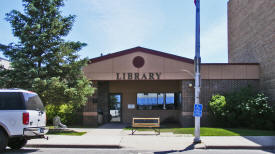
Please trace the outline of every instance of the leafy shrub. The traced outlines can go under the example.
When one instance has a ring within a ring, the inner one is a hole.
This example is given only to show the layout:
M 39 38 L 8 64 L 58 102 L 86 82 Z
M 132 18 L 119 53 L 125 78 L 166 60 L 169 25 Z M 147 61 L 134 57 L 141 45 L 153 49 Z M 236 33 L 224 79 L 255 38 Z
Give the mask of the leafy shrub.
M 63 105 L 59 106 L 59 110 L 58 115 L 60 116 L 61 122 L 67 125 L 71 125 L 73 122 L 73 117 L 75 117 L 76 113 L 75 114 L 74 109 L 72 105 L 65 104 L 61 104 Z
M 45 110 L 46 108 L 47 121 L 47 125 L 52 125 L 53 123 L 53 119 L 57 114 L 58 116 L 58 110 L 59 110 L 58 106 L 50 104 L 48 105 L 46 105 Z
M 47 124 L 53 124 L 53 119 L 55 116 L 59 116 L 62 123 L 67 125 L 71 125 L 75 123 L 78 119 L 77 113 L 79 109 L 70 104 L 63 104 L 59 106 L 50 104 L 46 106 L 47 122 Z
M 244 88 L 239 91 L 232 93 L 228 94 L 224 96 L 218 94 L 213 96 L 209 103 L 209 107 L 210 117 L 213 121 L 215 125 L 226 127 L 248 127 L 253 128 L 272 129 L 275 127 L 273 118 L 275 114 L 273 109 L 268 101 L 268 97 L 267 97 L 262 93 L 257 93 L 252 90 L 253 89 L 249 88 Z
M 253 98 L 257 93 L 257 92 L 252 89 L 254 88 L 248 87 L 244 88 L 243 88 L 238 91 L 231 93 L 225 95 L 227 104 L 226 106 L 227 114 L 227 120 L 226 125 L 229 127 L 244 127 L 249 125 L 250 123 L 251 122 L 247 119 L 248 117 L 248 115 L 245 108 L 246 108 L 248 101 L 248 100 Z
M 273 127 L 272 120 L 272 116 L 274 111 L 272 107 L 269 105 L 268 98 L 262 93 L 258 93 L 257 95 L 248 100 L 246 104 L 245 103 L 244 111 L 247 115 L 247 118 L 251 118 L 247 121 L 251 122 L 248 124 L 254 128 L 261 128 L 272 129 Z
M 211 117 L 212 122 L 213 121 L 218 121 L 214 123 L 217 125 L 223 125 L 222 123 L 224 122 L 226 115 L 225 105 L 226 105 L 225 97 L 219 94 L 215 95 L 213 95 L 210 102 L 209 103 L 209 108 L 208 108 L 211 114 L 210 113 Z

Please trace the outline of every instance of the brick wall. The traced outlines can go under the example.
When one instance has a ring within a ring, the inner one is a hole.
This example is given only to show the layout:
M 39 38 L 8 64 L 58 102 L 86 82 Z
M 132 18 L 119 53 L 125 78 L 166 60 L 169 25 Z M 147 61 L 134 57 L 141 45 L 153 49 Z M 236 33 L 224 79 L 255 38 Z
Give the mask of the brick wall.
M 253 63 L 255 62 L 260 63 L 260 85 L 262 90 L 274 101 L 275 101 L 275 47 L 275 0 L 230 0 L 228 3 L 228 59 L 229 63 Z
M 201 121 L 201 125 L 203 126 L 207 126 L 211 123 L 208 122 L 207 115 L 207 105 L 211 98 L 213 94 L 221 94 L 233 92 L 249 85 L 254 88 L 257 89 L 259 88 L 259 80 L 202 80 L 201 87 L 201 104 L 203 104 L 203 110 L 204 112 Z M 194 125 L 193 109 L 194 103 L 194 89 L 192 86 L 191 88 L 187 85 L 191 82 L 194 87 L 194 80 L 183 80 L 182 83 L 182 112 L 180 118 L 180 122 L 183 127 L 190 127 Z
M 98 88 L 95 93 L 89 100 L 87 104 L 84 109 L 83 116 L 83 122 L 85 126 L 97 126 L 97 112 L 103 112 L 104 118 L 104 123 L 108 122 L 108 94 L 121 92 L 123 96 L 122 104 L 123 108 L 122 118 L 124 123 L 130 123 L 132 115 L 139 116 L 150 117 L 155 116 L 160 116 L 162 121 L 169 119 L 180 122 L 183 127 L 190 127 L 194 125 L 194 119 L 192 114 L 193 110 L 194 102 L 194 87 L 188 87 L 190 83 L 194 86 L 194 80 L 183 80 L 181 81 L 153 81 L 130 81 L 96 82 L 96 85 L 93 85 Z M 148 92 L 164 92 L 162 91 L 176 92 L 180 91 L 181 88 L 182 94 L 182 105 L 181 110 L 153 110 L 149 111 L 139 110 L 127 110 L 127 104 L 136 104 L 136 93 L 141 91 Z M 254 88 L 259 89 L 259 80 L 202 80 L 201 97 L 201 102 L 204 106 L 203 112 L 205 111 L 201 120 L 201 126 L 208 126 L 209 124 L 207 117 L 207 105 L 212 95 L 219 93 L 220 94 L 231 92 L 238 90 L 243 87 L 250 85 Z
M 108 101 L 109 97 L 109 82 L 100 81 L 99 83 L 98 81 L 98 88 L 97 92 L 98 90 L 97 96 L 98 94 L 97 101 L 97 110 L 98 112 L 102 112 L 103 114 L 103 122 L 105 123 L 110 121 L 108 120 L 109 110 Z
M 89 97 L 88 96 L 88 100 L 86 104 L 83 109 L 83 124 L 84 126 L 97 127 L 98 125 L 97 107 L 98 88 L 98 85 L 96 81 L 94 81 L 92 85 L 92 86 L 96 88 L 96 89 L 93 95 Z
M 98 126 L 98 118 L 99 114 L 103 113 L 103 123 L 110 122 L 108 121 L 109 109 L 108 103 L 109 89 L 109 82 L 99 81 L 94 81 L 92 86 L 96 88 L 96 90 L 92 97 L 91 95 L 88 99 L 88 100 L 87 104 L 84 106 L 83 113 L 83 125 L 88 126 L 94 127 Z

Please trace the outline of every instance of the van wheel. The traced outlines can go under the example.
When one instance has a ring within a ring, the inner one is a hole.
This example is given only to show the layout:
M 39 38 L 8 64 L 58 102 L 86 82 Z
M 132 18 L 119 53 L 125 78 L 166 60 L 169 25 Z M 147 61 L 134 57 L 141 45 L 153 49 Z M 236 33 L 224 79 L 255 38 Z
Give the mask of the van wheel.
M 21 138 L 13 138 L 15 139 L 11 139 L 8 144 L 8 148 L 9 147 L 12 149 L 20 149 L 26 145 L 27 143 L 27 139 Z
M 0 153 L 4 151 L 6 147 L 8 142 L 8 138 L 6 133 L 0 128 Z

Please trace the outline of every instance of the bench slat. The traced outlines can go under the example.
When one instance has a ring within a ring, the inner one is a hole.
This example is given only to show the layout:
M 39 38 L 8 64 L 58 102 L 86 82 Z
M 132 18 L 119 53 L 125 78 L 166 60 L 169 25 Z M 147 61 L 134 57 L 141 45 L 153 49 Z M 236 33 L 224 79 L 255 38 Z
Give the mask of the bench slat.
M 135 131 L 133 131 L 133 128 L 140 128 L 138 127 L 143 128 L 160 128 L 160 118 L 133 118 L 132 121 L 132 136 Z M 160 130 L 156 131 L 159 133 L 157 134 L 160 134 Z

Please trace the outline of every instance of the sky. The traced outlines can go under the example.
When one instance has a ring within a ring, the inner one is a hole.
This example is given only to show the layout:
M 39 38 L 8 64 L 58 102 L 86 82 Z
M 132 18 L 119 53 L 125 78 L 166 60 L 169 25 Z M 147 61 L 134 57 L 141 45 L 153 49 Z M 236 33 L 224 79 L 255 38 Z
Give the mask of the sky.
M 100 53 L 104 55 L 139 46 L 193 59 L 195 52 L 195 9 L 194 0 L 65 0 L 65 5 L 62 9 L 62 15 L 66 16 L 70 14 L 77 16 L 72 30 L 65 40 L 75 41 L 79 41 L 89 44 L 79 52 L 81 58 L 92 58 L 100 56 Z M 201 0 L 201 58 L 203 63 L 228 63 L 227 28 L 227 4 L 228 0 Z M 5 14 L 14 9 L 23 12 L 22 0 L 0 0 L 0 44 L 8 44 L 12 42 L 18 42 L 17 38 L 13 37 L 10 24 L 5 19 Z M 0 57 L 4 57 L 1 52 Z

